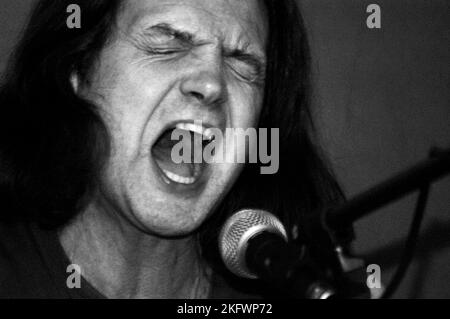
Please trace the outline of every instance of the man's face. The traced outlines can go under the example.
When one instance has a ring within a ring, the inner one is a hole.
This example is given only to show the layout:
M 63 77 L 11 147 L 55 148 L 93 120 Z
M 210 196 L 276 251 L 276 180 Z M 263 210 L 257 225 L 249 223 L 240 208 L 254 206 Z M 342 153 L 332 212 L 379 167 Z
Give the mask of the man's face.
M 194 165 L 173 163 L 170 159 L 170 130 L 176 127 L 183 128 L 193 134 L 201 128 L 185 125 L 200 120 L 205 128 L 210 127 L 218 128 L 225 132 L 225 128 L 248 128 L 257 126 L 263 97 L 265 49 L 267 33 L 265 13 L 257 0 L 126 0 L 117 18 L 117 26 L 92 71 L 90 84 L 82 87 L 83 94 L 99 105 L 102 117 L 111 135 L 112 151 L 103 178 L 101 190 L 102 202 L 107 204 L 108 209 L 118 212 L 142 231 L 161 236 L 176 236 L 185 235 L 196 229 L 220 202 L 240 173 L 242 164 L 225 163 Z

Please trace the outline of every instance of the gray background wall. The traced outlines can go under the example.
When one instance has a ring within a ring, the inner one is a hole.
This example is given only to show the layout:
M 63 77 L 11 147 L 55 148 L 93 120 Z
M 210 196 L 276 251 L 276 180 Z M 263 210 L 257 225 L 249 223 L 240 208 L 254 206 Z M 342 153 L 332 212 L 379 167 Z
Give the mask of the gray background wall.
M 316 86 L 315 107 L 324 146 L 349 197 L 358 193 L 425 158 L 431 146 L 450 147 L 450 24 L 449 20 L 450 6 L 448 0 L 300 0 L 310 35 L 314 60 L 313 65 Z M 407 298 L 450 298 L 450 178 L 446 177 L 433 185 L 416 257 L 396 297 Z M 416 198 L 414 194 L 381 210 L 376 214 L 362 220 L 356 224 L 357 239 L 355 246 L 358 252 L 367 256 L 369 261 L 380 264 L 382 271 L 382 281 L 387 282 L 396 266 L 410 222 Z M 0 70 L 4 67 L 6 58 L 14 44 L 33 0 L 0 0 Z M 365 23 L 367 15 L 366 8 L 371 3 L 379 4 L 382 10 L 382 29 L 368 29 Z

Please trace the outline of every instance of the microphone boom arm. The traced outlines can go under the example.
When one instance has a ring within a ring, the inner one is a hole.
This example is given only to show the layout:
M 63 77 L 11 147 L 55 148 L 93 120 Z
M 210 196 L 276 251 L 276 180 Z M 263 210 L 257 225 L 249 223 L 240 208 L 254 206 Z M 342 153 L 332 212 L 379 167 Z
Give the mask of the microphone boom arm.
M 357 220 L 369 214 L 373 211 L 414 191 L 419 190 L 422 186 L 427 185 L 436 180 L 450 173 L 450 149 L 443 151 L 434 150 L 430 152 L 430 159 L 424 161 L 388 180 L 357 196 L 336 208 L 332 208 L 325 212 L 324 227 L 329 230 L 338 230 L 347 227 Z

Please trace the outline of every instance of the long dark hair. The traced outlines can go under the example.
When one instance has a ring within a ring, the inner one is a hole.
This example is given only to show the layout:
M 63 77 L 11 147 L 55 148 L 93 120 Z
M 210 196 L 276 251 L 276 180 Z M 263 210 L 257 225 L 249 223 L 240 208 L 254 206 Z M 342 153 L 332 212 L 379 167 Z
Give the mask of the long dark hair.
M 47 227 L 56 227 L 65 223 L 82 209 L 94 189 L 97 178 L 108 152 L 108 135 L 95 106 L 75 94 L 70 82 L 70 76 L 75 69 L 85 81 L 89 69 L 110 34 L 120 2 L 116 0 L 90 0 L 76 1 L 66 0 L 60 1 L 44 0 L 38 2 L 32 13 L 29 23 L 7 69 L 0 95 L 0 188 L 2 196 L 2 216 L 13 220 L 22 219 L 34 220 Z M 67 26 L 67 7 L 72 3 L 78 3 L 82 9 L 82 28 L 70 30 Z
M 40 0 L 34 10 L 30 22 L 9 66 L 0 94 L 0 189 L 2 197 L 3 218 L 32 220 L 48 227 L 61 227 L 82 210 L 95 188 L 98 175 L 108 155 L 109 137 L 94 105 L 74 94 L 69 79 L 74 69 L 86 81 L 87 72 L 109 37 L 121 0 Z M 213 266 L 222 267 L 217 252 L 217 234 L 223 221 L 233 212 L 241 208 L 250 207 L 266 209 L 279 216 L 284 223 L 291 238 L 295 227 L 299 228 L 305 236 L 309 236 L 308 218 L 327 205 L 342 198 L 342 192 L 324 161 L 314 140 L 314 127 L 310 110 L 310 58 L 307 38 L 303 21 L 295 0 L 264 0 L 267 10 L 269 25 L 269 38 L 267 50 L 268 62 L 264 102 L 260 127 L 280 129 L 280 166 L 277 174 L 261 176 L 258 165 L 248 165 L 221 205 L 200 230 L 200 239 L 204 256 Z M 66 23 L 66 7 L 75 2 L 82 8 L 82 29 L 68 29 Z

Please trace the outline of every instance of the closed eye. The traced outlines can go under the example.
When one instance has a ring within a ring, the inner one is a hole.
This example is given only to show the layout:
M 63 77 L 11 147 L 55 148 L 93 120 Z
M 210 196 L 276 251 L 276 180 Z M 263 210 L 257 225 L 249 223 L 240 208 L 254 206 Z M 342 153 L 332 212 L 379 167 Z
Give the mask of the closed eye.
M 179 53 L 184 51 L 184 49 L 182 48 L 147 48 L 145 49 L 146 53 L 154 55 L 170 55 Z
M 241 56 L 229 57 L 227 60 L 227 64 L 236 75 L 241 79 L 247 82 L 259 85 L 263 84 L 265 80 L 265 65 L 250 55 L 239 55 Z

